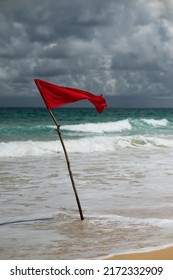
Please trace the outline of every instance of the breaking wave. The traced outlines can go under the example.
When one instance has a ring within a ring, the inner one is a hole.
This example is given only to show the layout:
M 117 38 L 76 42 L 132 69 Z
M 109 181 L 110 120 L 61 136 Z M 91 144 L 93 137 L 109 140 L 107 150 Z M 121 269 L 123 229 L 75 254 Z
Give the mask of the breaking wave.
M 113 132 L 120 132 L 126 130 L 130 130 L 132 129 L 132 125 L 130 123 L 128 119 L 124 119 L 126 120 L 122 120 L 114 122 L 100 123 L 91 123 L 72 125 L 66 125 L 62 126 L 63 131 L 64 130 L 73 131 L 84 132 L 97 133 L 101 133 L 108 132 L 106 133 Z
M 129 118 L 127 119 L 121 120 L 113 122 L 93 123 L 76 124 L 64 125 L 61 126 L 61 130 L 65 132 L 78 133 L 78 134 L 82 133 L 99 134 L 128 132 L 133 131 L 138 131 L 140 128 L 140 133 L 144 133 L 148 130 L 155 128 L 155 129 L 165 127 L 165 129 L 169 128 L 170 122 L 166 119 L 158 119 L 160 120 L 152 119 L 145 119 Z M 55 126 L 51 125 L 50 127 L 50 125 L 46 127 L 49 128 L 55 128 Z
M 173 147 L 173 126 L 171 121 L 164 118 L 157 119 L 149 118 L 128 118 L 123 118 L 125 119 L 110 122 L 70 124 L 61 126 L 62 133 L 67 150 L 72 153 L 110 152 L 113 152 L 120 148 L 139 148 L 143 149 L 148 148 L 156 148 Z M 62 148 L 56 132 L 54 131 L 55 125 L 33 124 L 28 125 L 8 127 L 2 126 L 0 129 L 0 158 L 9 157 L 45 156 L 47 155 L 51 155 L 62 152 Z
M 101 134 L 108 135 L 131 135 L 131 134 L 144 135 L 148 133 L 152 135 L 153 129 L 159 131 L 159 130 L 163 132 L 163 128 L 167 135 L 173 131 L 172 123 L 166 119 L 157 119 L 135 118 L 129 118 L 110 122 L 90 123 L 92 122 L 87 123 L 73 124 L 65 125 L 61 125 L 61 130 L 64 136 L 68 138 L 73 137 L 101 136 Z M 54 130 L 56 128 L 54 125 L 34 124 L 26 125 L 21 125 L 16 126 L 12 125 L 5 125 L 0 127 L 0 141 L 9 141 L 12 139 L 15 141 L 22 141 L 33 140 L 35 141 L 46 140 L 50 141 L 50 136 L 55 135 Z M 52 140 L 56 140 L 55 136 L 51 141 Z
M 103 152 L 111 152 L 115 151 L 120 148 L 143 148 L 141 149 L 150 148 L 156 148 L 173 147 L 173 139 L 169 139 L 156 137 L 138 136 L 132 135 L 134 136 L 111 136 L 107 137 L 103 136 L 99 136 L 74 139 L 66 139 L 65 143 L 67 150 L 71 153 L 80 153 Z M 0 158 L 9 157 L 16 157 L 39 156 L 51 155 L 62 152 L 62 148 L 59 140 L 55 141 L 22 141 L 0 142 Z
M 143 119 L 144 122 L 155 127 L 158 126 L 167 126 L 169 122 L 167 119 L 162 119 L 158 120 L 152 119 Z

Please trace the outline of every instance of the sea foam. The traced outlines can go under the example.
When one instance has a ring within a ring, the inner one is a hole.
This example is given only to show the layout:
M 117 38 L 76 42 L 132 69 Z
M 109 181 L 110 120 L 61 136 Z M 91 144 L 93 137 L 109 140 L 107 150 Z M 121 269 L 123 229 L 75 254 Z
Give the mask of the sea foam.
M 160 148 L 173 147 L 173 140 L 164 138 L 153 137 L 141 136 L 134 135 L 132 136 L 101 136 L 89 137 L 74 139 L 65 139 L 64 142 L 67 149 L 70 153 L 82 153 L 105 152 L 113 152 L 120 148 L 139 148 L 143 149 L 150 148 Z M 55 141 L 22 141 L 0 142 L 0 158 L 15 157 L 43 156 L 50 155 L 63 152 L 61 144 L 59 140 Z
M 154 120 L 156 119 L 143 119 L 144 122 L 155 127 L 158 126 L 167 126 L 168 124 L 168 120 L 166 119 Z
M 83 124 L 69 125 L 65 125 L 60 128 L 63 130 L 73 131 L 84 132 L 96 133 L 113 132 L 120 132 L 124 130 L 131 130 L 132 128 L 132 127 L 128 119 L 124 119 L 126 120 L 122 120 L 114 122 L 100 123 L 89 123 Z

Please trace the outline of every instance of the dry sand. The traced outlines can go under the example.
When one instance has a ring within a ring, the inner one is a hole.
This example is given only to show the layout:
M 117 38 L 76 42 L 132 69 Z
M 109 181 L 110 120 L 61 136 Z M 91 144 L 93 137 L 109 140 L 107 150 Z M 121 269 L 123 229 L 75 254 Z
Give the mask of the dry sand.
M 133 253 L 117 255 L 112 256 L 106 259 L 109 260 L 173 260 L 173 247 L 167 247 L 167 248 L 156 250 L 145 252 Z

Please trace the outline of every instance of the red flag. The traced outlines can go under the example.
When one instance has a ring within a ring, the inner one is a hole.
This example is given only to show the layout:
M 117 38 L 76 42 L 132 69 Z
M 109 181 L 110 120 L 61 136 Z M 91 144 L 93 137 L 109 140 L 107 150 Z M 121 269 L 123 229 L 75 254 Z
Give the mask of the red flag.
M 49 83 L 45 81 L 37 79 L 34 79 L 35 82 L 48 109 L 52 109 L 67 104 L 75 102 L 80 100 L 87 99 L 94 105 L 99 113 L 103 112 L 104 107 L 108 107 L 107 106 L 105 99 L 101 96 L 103 95 L 98 96 L 94 95 L 91 93 L 81 90 L 73 88 L 64 87 Z

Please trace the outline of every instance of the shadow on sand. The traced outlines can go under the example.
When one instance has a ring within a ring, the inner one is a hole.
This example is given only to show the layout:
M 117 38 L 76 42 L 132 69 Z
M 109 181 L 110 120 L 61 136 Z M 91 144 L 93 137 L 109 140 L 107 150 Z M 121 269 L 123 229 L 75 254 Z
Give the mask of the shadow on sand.
M 22 220 L 10 221 L 2 223 L 0 223 L 0 226 L 3 226 L 11 224 L 27 223 L 29 222 L 42 221 L 52 220 L 54 218 L 38 218 L 34 219 L 27 219 L 29 220 L 26 219 Z

